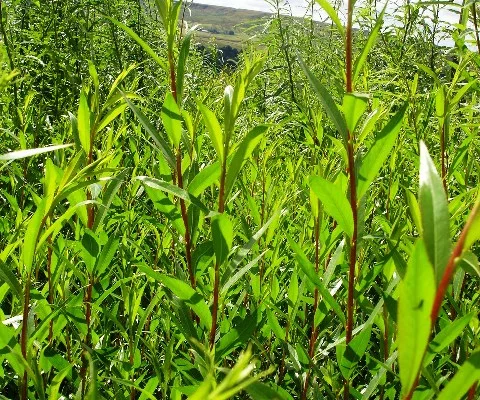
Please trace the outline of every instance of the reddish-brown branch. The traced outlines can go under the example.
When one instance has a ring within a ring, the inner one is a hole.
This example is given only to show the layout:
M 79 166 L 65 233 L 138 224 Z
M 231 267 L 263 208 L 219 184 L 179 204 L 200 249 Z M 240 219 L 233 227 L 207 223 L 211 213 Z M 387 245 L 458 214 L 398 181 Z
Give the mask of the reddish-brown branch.
M 467 400 L 474 400 L 477 386 L 478 381 L 471 386 L 471 387 L 468 392 L 468 395 Z
M 315 315 L 318 307 L 319 299 L 319 293 L 317 288 L 315 288 L 314 297 L 313 313 L 312 318 L 311 334 L 309 342 L 309 353 L 310 363 L 312 364 L 315 350 L 315 345 L 317 340 L 318 334 L 318 329 L 315 323 Z M 320 219 L 318 216 L 315 220 L 314 234 L 315 238 L 315 270 L 318 276 L 319 268 L 319 256 L 320 244 L 319 240 L 320 226 Z M 312 365 L 310 367 L 306 375 L 301 399 L 306 400 L 308 391 Z
M 465 226 L 461 233 L 457 243 L 447 263 L 444 273 L 437 289 L 431 313 L 431 319 L 432 329 L 438 317 L 442 302 L 451 280 L 453 276 L 458 259 L 463 253 L 465 242 L 471 226 L 480 208 L 480 202 L 477 202 L 469 217 Z
M 430 315 L 431 325 L 431 332 L 432 332 L 440 312 L 441 306 L 446 292 L 452 279 L 456 266 L 458 260 L 461 256 L 464 250 L 466 240 L 471 227 L 480 210 L 480 201 L 477 200 L 476 204 L 471 212 L 456 244 L 451 254 L 441 280 L 438 286 Z M 420 371 L 418 371 L 416 380 L 410 391 L 402 400 L 411 400 L 411 399 L 420 379 Z
M 355 169 L 354 139 L 354 132 L 349 131 L 347 136 L 348 171 L 349 175 L 350 203 L 352 211 L 354 225 L 350 248 L 348 285 L 347 308 L 346 340 L 347 347 L 352 338 L 353 329 L 354 299 L 354 292 L 355 272 L 357 249 L 357 234 L 358 216 Z M 346 89 L 347 94 L 353 92 L 353 76 L 352 71 L 353 59 L 352 44 L 353 40 L 352 31 L 353 12 L 354 0 L 348 0 L 347 20 L 346 29 L 345 45 Z M 348 400 L 349 396 L 349 381 L 345 379 L 344 386 L 344 399 Z

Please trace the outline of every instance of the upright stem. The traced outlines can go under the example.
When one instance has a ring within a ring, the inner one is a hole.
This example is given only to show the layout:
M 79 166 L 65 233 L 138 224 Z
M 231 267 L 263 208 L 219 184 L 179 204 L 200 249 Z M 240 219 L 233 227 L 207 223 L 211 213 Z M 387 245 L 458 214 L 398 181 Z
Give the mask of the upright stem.
M 472 11 L 474 28 L 476 41 L 477 46 L 477 50 L 480 55 L 480 39 L 478 27 L 477 17 L 476 6 L 476 2 L 472 3 Z
M 318 329 L 315 323 L 315 315 L 318 307 L 319 297 L 319 293 L 317 288 L 315 288 L 314 297 L 313 314 L 312 319 L 311 334 L 309 342 L 309 356 L 311 364 L 313 359 L 315 350 L 315 346 L 317 339 L 318 333 Z M 319 268 L 319 257 L 320 243 L 319 239 L 320 227 L 320 218 L 318 215 L 315 219 L 314 229 L 315 243 L 315 270 L 318 276 Z M 309 386 L 309 382 L 311 371 L 311 365 L 310 367 L 306 375 L 304 386 L 301 399 L 306 400 Z
M 295 96 L 293 76 L 292 65 L 289 54 L 288 49 L 288 44 L 284 28 L 283 27 L 280 12 L 280 4 L 279 0 L 276 0 L 276 5 L 277 17 L 282 48 L 287 66 L 288 77 L 289 79 L 290 89 L 291 101 L 296 104 L 296 100 Z
M 478 199 L 462 231 L 455 247 L 451 254 L 441 280 L 438 286 L 430 315 L 431 327 L 432 332 L 438 317 L 445 294 L 452 279 L 456 266 L 458 260 L 461 256 L 464 250 L 466 240 L 472 226 L 472 225 L 480 212 L 480 202 Z M 410 391 L 402 400 L 411 400 L 420 378 L 420 371 L 418 371 L 416 380 Z
M 217 259 L 215 263 L 214 278 L 213 298 L 212 317 L 212 324 L 210 332 L 209 341 L 210 348 L 212 349 L 214 345 L 217 325 L 218 310 L 219 304 L 219 289 L 220 281 L 219 274 L 220 265 Z M 224 158 L 222 163 L 222 167 L 220 181 L 219 199 L 219 203 L 218 212 L 223 214 L 225 207 L 225 193 L 226 171 L 226 166 L 228 151 L 228 144 L 226 141 L 224 149 Z
M 185 239 L 186 259 L 189 277 L 192 288 L 196 288 L 196 283 L 195 274 L 193 268 L 191 252 L 192 254 L 192 247 L 188 216 L 187 208 L 184 200 L 180 198 L 180 204 L 182 219 L 185 229 Z M 177 100 L 177 91 L 175 67 L 174 57 L 171 51 L 168 56 L 170 69 L 170 76 L 171 92 L 176 102 Z M 184 189 L 182 167 L 182 156 L 180 144 L 176 151 L 176 167 L 177 185 L 180 189 Z
M 3 11 L 2 0 L 0 0 L 0 31 L 2 35 L 6 50 L 8 59 L 9 60 L 9 64 L 11 71 L 15 70 L 15 66 L 14 62 L 11 48 L 8 36 L 6 32 L 6 26 L 5 28 L 6 22 L 3 18 Z M 14 100 L 15 108 L 18 108 L 18 92 L 16 83 L 13 84 L 14 92 Z M 16 115 L 16 111 L 12 115 Z
M 353 326 L 354 302 L 354 292 L 355 272 L 357 248 L 357 236 L 358 214 L 357 201 L 354 144 L 355 140 L 353 132 L 348 131 L 347 138 L 348 168 L 349 176 L 350 198 L 350 205 L 352 210 L 354 226 L 353 234 L 351 239 L 349 265 L 348 289 L 347 308 L 346 340 L 347 347 L 352 338 Z M 353 10 L 354 0 L 348 0 L 347 24 L 346 29 L 346 44 L 345 48 L 346 52 L 346 92 L 350 94 L 353 90 L 352 67 L 352 32 Z M 344 399 L 349 399 L 349 381 L 345 379 L 344 388 Z

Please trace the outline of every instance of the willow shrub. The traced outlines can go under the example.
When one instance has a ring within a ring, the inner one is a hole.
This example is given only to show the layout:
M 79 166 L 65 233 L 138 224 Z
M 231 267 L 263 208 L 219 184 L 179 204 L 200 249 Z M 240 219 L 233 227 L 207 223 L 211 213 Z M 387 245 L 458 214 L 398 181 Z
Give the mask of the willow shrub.
M 436 46 L 435 36 L 412 23 L 428 4 L 406 5 L 403 37 L 384 27 L 385 9 L 369 20 L 367 8 L 361 12 L 362 31 L 354 30 L 355 1 L 346 4 L 346 25 L 330 2 L 317 0 L 332 20 L 331 31 L 277 13 L 267 22 L 264 49 L 245 52 L 235 71 L 218 72 L 204 63 L 193 48 L 194 31 L 186 28 L 182 1 L 157 0 L 132 11 L 124 4 L 126 15 L 139 15 L 136 26 L 108 12 L 119 8 L 101 3 L 78 6 L 84 19 L 67 21 L 104 31 L 116 44 L 112 55 L 95 54 L 100 69 L 78 49 L 71 53 L 86 69 L 75 110 L 64 109 L 65 119 L 58 118 L 60 104 L 74 104 L 71 89 L 59 84 L 53 97 L 40 97 L 45 85 L 31 80 L 29 93 L 22 84 L 23 69 L 35 46 L 26 55 L 17 39 L 30 34 L 2 13 L 2 38 L 7 60 L 1 72 L 2 134 L 7 136 L 0 158 L 2 209 L 0 267 L 1 322 L 0 327 L 0 389 L 2 398 L 230 399 L 352 398 L 359 399 L 476 399 L 480 368 L 478 309 L 480 215 L 477 89 L 479 56 L 464 46 L 470 16 L 476 33 L 476 7 L 465 3 L 460 23 L 452 28 L 456 46 L 447 51 Z M 51 8 L 52 25 L 40 19 L 48 35 L 58 34 L 61 9 Z M 16 4 L 4 3 L 14 21 L 29 11 Z M 416 45 L 437 55 L 428 66 L 415 51 Z M 159 24 L 144 37 L 138 30 L 144 20 Z M 93 47 L 104 38 L 85 35 L 81 42 Z M 132 53 L 145 61 L 124 69 Z M 112 77 L 112 65 L 119 64 L 120 72 Z M 48 77 L 56 64 L 45 64 Z

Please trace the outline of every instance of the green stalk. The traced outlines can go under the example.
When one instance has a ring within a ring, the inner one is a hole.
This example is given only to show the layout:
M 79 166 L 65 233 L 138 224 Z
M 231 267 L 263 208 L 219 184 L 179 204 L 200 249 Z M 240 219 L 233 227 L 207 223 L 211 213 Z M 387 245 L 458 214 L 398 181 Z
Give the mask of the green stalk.
M 27 275 L 25 284 L 24 293 L 24 299 L 22 318 L 21 344 L 21 351 L 22 355 L 25 360 L 27 359 L 27 334 L 28 326 L 29 304 L 30 300 L 31 280 L 31 274 L 30 271 Z M 21 386 L 20 400 L 28 400 L 28 375 L 25 369 Z

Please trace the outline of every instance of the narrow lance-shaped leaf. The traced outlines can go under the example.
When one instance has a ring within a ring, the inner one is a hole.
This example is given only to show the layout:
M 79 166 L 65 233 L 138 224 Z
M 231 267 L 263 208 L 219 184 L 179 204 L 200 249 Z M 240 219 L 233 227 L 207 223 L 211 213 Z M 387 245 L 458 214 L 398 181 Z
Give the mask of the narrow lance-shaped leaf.
M 1 155 L 0 156 L 0 161 L 10 161 L 29 157 L 57 150 L 67 148 L 72 146 L 72 144 L 66 144 L 62 145 L 56 145 L 48 146 L 43 148 L 39 148 L 23 150 L 15 151 Z
M 143 40 L 130 28 L 124 24 L 108 16 L 106 16 L 110 21 L 125 31 L 133 40 L 139 44 L 142 48 L 164 71 L 168 71 L 168 69 L 162 58 L 157 55 L 147 43 Z
M 27 273 L 28 275 L 31 271 L 36 250 L 37 240 L 39 236 L 45 211 L 45 199 L 40 202 L 37 208 L 28 225 L 25 233 L 23 250 L 22 255 L 23 262 L 26 274 Z
M 188 186 L 188 192 L 195 196 L 199 196 L 205 189 L 219 180 L 221 170 L 221 166 L 218 161 L 207 166 L 200 171 L 191 181 Z
M 309 81 L 312 88 L 321 102 L 327 114 L 334 124 L 337 130 L 345 141 L 347 138 L 347 126 L 346 122 L 344 118 L 340 112 L 337 105 L 328 91 L 324 86 L 315 76 L 306 65 L 300 57 L 299 58 L 300 64 Z
M 362 198 L 384 164 L 394 145 L 398 134 L 401 128 L 404 114 L 408 105 L 406 103 L 386 125 L 378 135 L 373 145 L 362 160 L 358 175 L 358 185 L 357 194 L 358 198 Z
M 112 202 L 114 198 L 125 178 L 128 170 L 124 170 L 109 182 L 105 190 L 105 193 L 102 200 L 102 207 L 98 211 L 96 215 L 93 227 L 93 231 L 97 231 L 101 225 Z
M 339 363 L 339 367 L 342 374 L 345 379 L 349 379 L 355 367 L 365 353 L 369 344 L 372 330 L 372 325 L 368 324 L 362 331 L 353 338 L 343 353 Z
M 210 311 L 203 297 L 190 286 L 186 283 L 177 279 L 158 272 L 153 270 L 149 266 L 139 265 L 139 270 L 159 282 L 163 283 L 166 287 L 172 291 L 174 295 L 191 307 L 195 314 L 199 316 L 201 322 L 204 327 L 210 328 L 212 321 Z
M 363 94 L 357 93 L 347 93 L 344 97 L 342 108 L 345 117 L 345 121 L 350 132 L 354 132 L 358 123 L 360 119 L 363 115 L 367 107 L 368 103 L 368 96 Z
M 469 249 L 476 241 L 480 240 L 480 195 L 479 193 L 474 207 L 469 218 L 471 222 L 466 236 L 464 245 L 464 249 Z
M 167 92 L 165 100 L 162 109 L 161 116 L 164 127 L 170 140 L 177 149 L 179 146 L 182 134 L 182 118 L 180 110 L 171 92 Z
M 433 351 L 437 353 L 440 352 L 449 346 L 452 341 L 461 334 L 468 325 L 475 313 L 470 313 L 462 317 L 461 317 L 450 323 L 437 334 L 431 342 L 430 346 Z
M 225 199 L 231 191 L 234 183 L 241 169 L 245 162 L 250 156 L 263 137 L 263 134 L 267 131 L 268 127 L 264 125 L 261 125 L 254 128 L 245 136 L 235 153 L 228 167 L 225 188 Z
M 397 337 L 400 372 L 400 379 L 402 386 L 402 393 L 407 394 L 415 383 L 429 340 L 431 328 L 430 315 L 435 294 L 435 283 L 433 269 L 428 257 L 423 240 L 418 240 L 409 261 L 404 279 L 401 285 L 398 303 L 398 333 Z
M 168 164 L 174 169 L 176 164 L 175 163 L 175 159 L 172 151 L 166 140 L 162 136 L 145 115 L 138 107 L 127 98 L 125 100 L 129 107 L 134 113 L 151 138 L 153 139 L 157 147 L 159 148 Z
M 344 232 L 351 238 L 353 234 L 354 224 L 352 211 L 349 203 L 345 195 L 340 188 L 340 187 L 318 176 L 311 176 L 309 179 L 309 185 L 324 207 L 325 212 L 335 219 Z
M 224 158 L 224 142 L 222 130 L 218 121 L 214 113 L 201 103 L 199 108 L 204 118 L 205 124 L 207 128 L 208 133 L 218 157 L 221 164 Z
M 143 184 L 155 189 L 161 190 L 167 193 L 173 194 L 173 195 L 186 201 L 187 202 L 192 204 L 198 208 L 207 215 L 211 211 L 197 198 L 189 193 L 187 191 L 169 183 L 161 180 L 144 176 L 137 177 Z
M 91 146 L 91 139 L 90 111 L 88 103 L 87 97 L 83 89 L 81 92 L 79 104 L 77 120 L 78 126 L 78 131 L 79 139 L 83 149 L 88 156 Z
M 344 28 L 338 14 L 334 8 L 329 2 L 328 0 L 316 0 L 317 2 L 324 10 L 326 12 L 337 28 L 338 32 L 344 37 L 345 35 Z
M 460 400 L 477 381 L 480 380 L 480 349 L 478 349 L 472 353 L 468 360 L 461 366 L 455 376 L 450 380 L 437 398 L 437 400 Z
M 193 31 L 194 30 L 190 30 L 184 38 L 183 38 L 177 65 L 177 73 L 176 77 L 177 81 L 177 101 L 180 107 L 182 102 L 184 89 L 185 73 L 186 65 L 188 57 L 190 50 L 190 44 Z
M 0 260 L 0 282 L 4 282 L 8 284 L 13 295 L 15 295 L 20 301 L 22 298 L 22 288 L 17 278 L 11 269 L 4 262 Z
M 217 262 L 220 265 L 225 261 L 229 253 L 232 246 L 233 238 L 233 228 L 232 224 L 230 220 L 226 214 L 218 214 L 212 218 L 211 224 L 212 228 L 213 245 Z
M 441 279 L 450 255 L 451 246 L 449 224 L 449 214 L 447 200 L 441 179 L 438 174 L 432 160 L 424 143 L 420 142 L 420 179 L 419 200 L 422 222 L 423 232 L 423 236 L 427 253 L 430 261 L 434 267 L 437 286 Z
M 290 245 L 294 251 L 299 265 L 302 270 L 309 279 L 318 289 L 320 294 L 337 315 L 344 324 L 346 320 L 345 316 L 341 308 L 338 303 L 331 294 L 320 279 L 317 274 L 313 265 L 307 258 L 299 245 L 289 237 L 287 236 Z
M 388 2 L 386 2 L 381 12 L 378 17 L 374 27 L 371 32 L 363 49 L 360 55 L 356 60 L 354 65 L 353 80 L 355 83 L 367 59 L 369 53 L 375 42 L 379 32 L 382 25 L 385 12 Z

